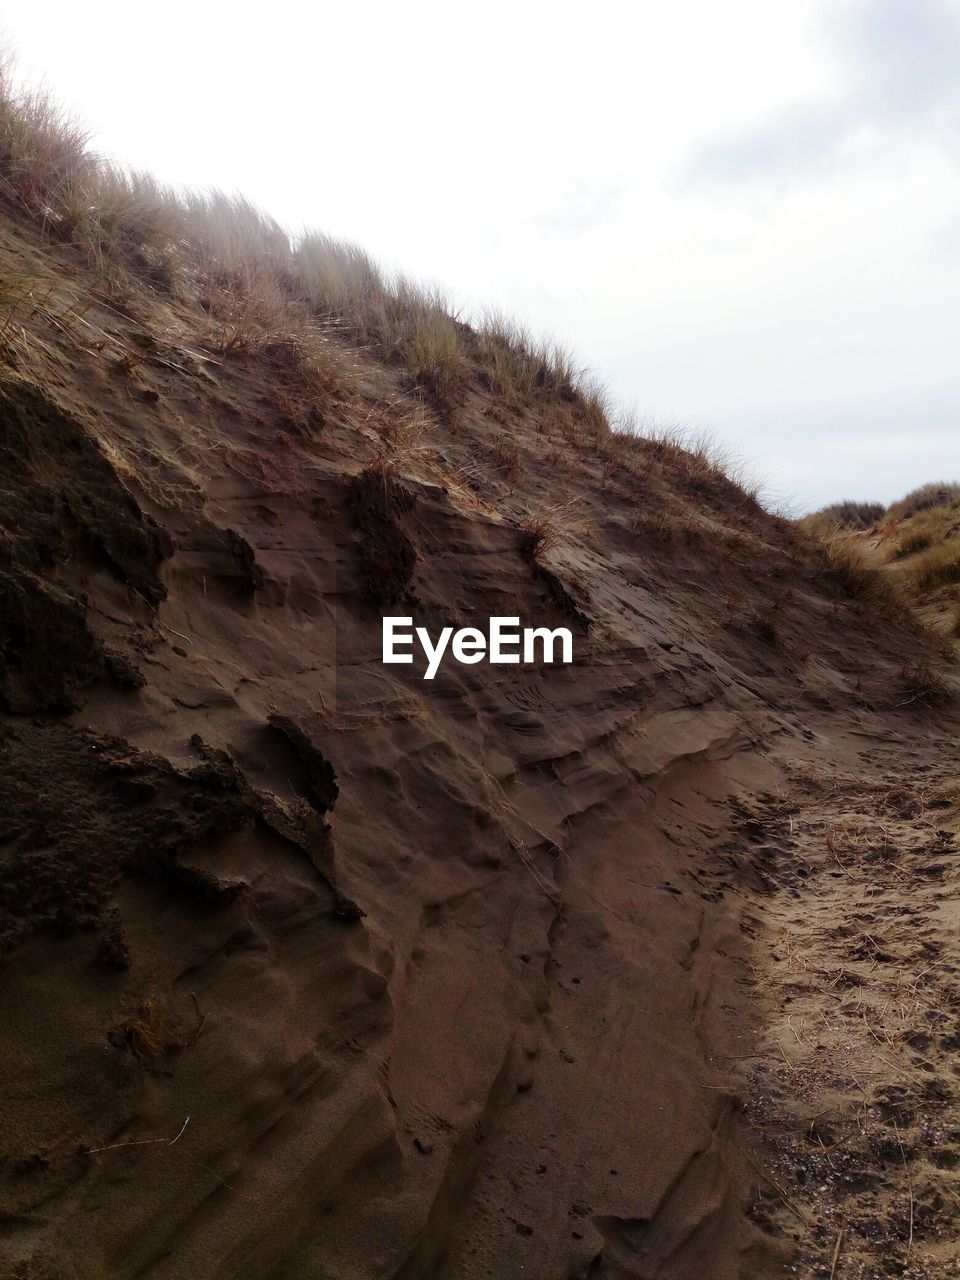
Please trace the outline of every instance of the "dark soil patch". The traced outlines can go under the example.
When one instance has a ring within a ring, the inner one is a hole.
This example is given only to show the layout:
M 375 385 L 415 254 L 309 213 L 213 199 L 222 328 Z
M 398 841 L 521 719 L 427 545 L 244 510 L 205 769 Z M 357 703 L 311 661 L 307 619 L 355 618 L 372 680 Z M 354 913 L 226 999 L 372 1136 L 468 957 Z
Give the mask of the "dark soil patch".
M 321 865 L 329 832 L 314 816 L 300 821 L 282 811 L 271 796 L 255 793 L 227 753 L 209 747 L 196 736 L 190 741 L 200 760 L 196 766 L 182 771 L 160 756 L 137 751 L 126 742 L 56 722 L 23 721 L 0 726 L 0 953 L 39 928 L 51 928 L 62 934 L 93 926 L 101 932 L 101 959 L 114 967 L 125 967 L 127 956 L 122 927 L 110 898 L 121 878 L 162 882 L 195 904 L 216 906 L 236 898 L 243 886 L 184 864 L 190 850 L 259 821 L 302 851 L 329 885 Z M 311 755 L 303 734 L 297 749 L 309 755 L 315 805 L 324 812 L 337 797 L 334 772 L 318 751 Z M 340 915 L 344 899 L 334 890 L 333 914 Z
M 3 501 L 0 510 L 0 564 L 43 575 L 75 558 L 103 565 L 153 604 L 167 595 L 158 571 L 163 560 L 172 554 L 173 546 L 167 532 L 142 510 L 83 426 L 39 391 L 23 384 L 8 381 L 0 384 L 0 481 Z
M 0 568 L 0 705 L 11 712 L 28 713 L 39 711 L 68 712 L 82 703 L 81 692 L 105 672 L 105 659 L 99 642 L 87 626 L 84 607 L 70 591 L 55 584 L 46 584 L 33 574 Z
M 195 902 L 217 904 L 237 896 L 238 886 L 184 865 L 181 859 L 193 845 L 212 841 L 253 821 L 260 809 L 257 798 L 228 759 L 208 760 L 182 772 L 161 757 L 139 752 L 124 741 L 54 723 L 25 723 L 0 727 L 0 949 L 5 949 L 34 930 L 48 926 L 64 934 L 80 927 L 101 925 L 107 952 L 115 958 L 123 955 L 123 942 L 108 912 L 110 894 L 122 877 L 165 882 Z
M 386 474 L 368 468 L 349 480 L 349 506 L 361 536 L 359 551 L 365 581 L 371 598 L 379 605 L 388 605 L 402 598 L 411 581 L 417 558 L 415 544 L 402 525 L 402 519 L 414 509 L 416 499 L 414 495 Z
M 310 802 L 322 816 L 334 806 L 339 793 L 335 772 L 332 766 L 299 725 L 288 716 L 276 713 L 269 716 L 269 724 L 286 739 L 293 748 L 305 769 Z
M 167 533 L 140 509 L 94 441 L 78 423 L 35 389 L 9 380 L 0 385 L 0 706 L 13 712 L 68 711 L 80 706 L 82 690 L 109 672 L 128 689 L 142 683 L 128 661 L 108 657 L 86 623 L 86 606 L 79 590 L 85 571 L 102 566 L 153 605 L 164 599 L 165 589 L 159 575 L 160 564 L 173 550 Z

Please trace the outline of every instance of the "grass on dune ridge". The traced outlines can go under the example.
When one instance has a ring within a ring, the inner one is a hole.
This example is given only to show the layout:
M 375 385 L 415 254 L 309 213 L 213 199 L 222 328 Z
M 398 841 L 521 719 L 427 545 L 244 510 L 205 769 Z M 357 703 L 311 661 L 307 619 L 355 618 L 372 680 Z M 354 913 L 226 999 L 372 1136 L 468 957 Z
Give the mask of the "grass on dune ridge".
M 145 285 L 161 296 L 193 299 L 206 314 L 208 344 L 221 353 L 299 351 L 307 346 L 323 360 L 322 336 L 335 336 L 402 370 L 414 391 L 452 415 L 465 388 L 478 386 L 503 406 L 559 416 L 591 447 L 619 455 L 621 468 L 639 477 L 638 430 L 660 462 L 686 488 L 702 497 L 735 498 L 738 506 L 759 510 L 758 487 L 727 453 L 700 435 L 649 428 L 628 414 L 615 419 L 608 394 L 562 344 L 537 338 L 503 314 L 487 310 L 472 325 L 461 322 L 442 292 L 386 271 L 361 247 L 313 230 L 292 238 L 272 217 L 241 196 L 217 192 L 181 192 L 157 183 L 150 175 L 117 167 L 90 149 L 86 132 L 46 94 L 19 89 L 8 60 L 0 62 L 0 196 L 39 225 L 50 240 L 70 245 L 99 273 L 99 288 L 122 310 L 129 295 Z M 10 280 L 0 282 L 10 307 L 17 303 L 17 287 Z
M 841 502 L 824 508 L 803 522 L 826 542 L 828 557 L 844 566 L 842 570 L 857 590 L 886 593 L 891 601 L 901 600 L 922 611 L 935 629 L 949 638 L 960 637 L 960 482 L 936 481 L 922 485 L 888 507 L 878 503 Z
M 488 311 L 470 325 L 453 313 L 444 293 L 385 270 L 361 247 L 312 230 L 293 238 L 276 220 L 240 195 L 175 190 L 142 173 L 110 164 L 89 146 L 87 133 L 45 93 L 20 89 L 8 61 L 0 62 L 0 199 L 35 223 L 50 241 L 72 247 L 98 276 L 97 288 L 120 310 L 141 290 L 194 304 L 206 343 L 218 353 L 260 353 L 297 360 L 309 354 L 315 365 L 330 359 L 331 336 L 399 369 L 412 390 L 453 423 L 459 402 L 469 387 L 490 394 L 495 421 L 504 423 L 503 409 L 532 410 L 541 423 L 557 417 L 602 462 L 602 487 L 615 475 L 628 476 L 634 490 L 650 493 L 651 478 L 663 477 L 699 511 L 722 511 L 751 519 L 762 512 L 758 486 L 730 453 L 701 433 L 658 426 L 628 413 L 615 416 L 607 393 L 562 344 L 536 338 L 505 315 Z M 896 602 L 858 549 L 829 536 L 822 551 L 829 578 L 840 592 L 891 609 Z M 885 517 L 880 504 L 842 503 L 811 520 L 816 532 L 867 528 Z M 498 469 L 508 480 L 518 474 L 521 454 L 508 436 L 497 431 L 491 447 Z M 928 512 L 960 492 L 957 486 L 932 485 L 904 500 L 915 512 Z M 0 279 L 0 338 L 29 283 Z M 647 512 L 640 524 L 661 538 L 663 521 Z M 954 565 L 939 561 L 926 572 L 953 579 Z
M 293 239 L 278 222 L 243 197 L 216 192 L 181 192 L 161 185 L 147 174 L 125 170 L 102 159 L 89 147 L 86 132 L 45 93 L 17 89 L 8 59 L 0 68 L 0 193 L 35 220 L 51 238 L 76 246 L 102 273 L 109 288 L 120 294 L 130 276 L 168 293 L 196 289 L 221 325 L 220 346 L 233 350 L 284 341 L 301 329 L 303 314 L 407 370 L 416 386 L 441 402 L 455 398 L 458 386 L 477 376 L 494 393 L 523 403 L 560 399 L 580 409 L 593 426 L 608 426 L 606 396 L 561 345 L 537 341 L 503 316 L 487 313 L 474 328 L 460 323 L 442 292 L 386 272 L 360 247 L 312 230 Z

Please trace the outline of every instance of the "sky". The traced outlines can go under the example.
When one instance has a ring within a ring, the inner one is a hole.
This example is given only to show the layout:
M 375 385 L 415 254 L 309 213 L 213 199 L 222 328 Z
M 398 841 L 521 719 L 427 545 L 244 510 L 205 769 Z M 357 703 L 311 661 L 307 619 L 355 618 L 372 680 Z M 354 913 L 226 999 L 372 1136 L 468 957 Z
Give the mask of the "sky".
M 960 0 L 654 0 L 455 3 L 451 0 L 368 0 L 362 5 L 167 0 L 161 8 L 104 0 L 92 7 L 56 0 L 6 0 L 0 25 L 23 78 L 42 83 L 89 127 L 97 149 L 172 184 L 243 192 L 294 231 L 309 225 L 358 242 L 386 265 L 441 287 L 465 318 L 496 308 L 569 345 L 627 411 L 708 432 L 754 467 L 774 501 L 801 512 L 841 498 L 890 501 L 929 479 L 960 479 Z

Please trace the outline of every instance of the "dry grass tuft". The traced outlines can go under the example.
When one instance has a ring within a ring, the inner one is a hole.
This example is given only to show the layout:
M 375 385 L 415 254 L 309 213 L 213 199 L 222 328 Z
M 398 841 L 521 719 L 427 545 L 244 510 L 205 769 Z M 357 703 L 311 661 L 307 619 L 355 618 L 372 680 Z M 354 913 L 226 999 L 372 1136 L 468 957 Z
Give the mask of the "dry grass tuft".
M 760 513 L 760 483 L 734 455 L 704 432 L 691 430 L 680 426 L 665 426 L 646 423 L 639 426 L 642 447 L 657 464 L 662 474 L 683 490 L 700 500 L 726 508 L 739 509 L 742 513 L 755 514 Z
M 493 438 L 492 447 L 493 460 L 497 469 L 508 483 L 513 484 L 518 480 L 522 472 L 522 456 L 519 449 L 513 441 L 499 434 Z
M 83 209 L 85 196 L 95 178 L 95 165 L 87 150 L 87 133 L 78 123 L 65 113 L 45 93 L 18 91 L 13 84 L 11 64 L 6 59 L 0 66 L 0 189 L 8 198 L 21 205 L 45 227 L 65 237 L 69 237 Z
M 495 312 L 486 312 L 476 332 L 476 349 L 481 381 L 498 396 L 518 401 L 529 402 L 546 395 L 574 401 L 580 374 L 569 350 L 559 344 L 535 339 L 520 325 Z
M 248 289 L 270 275 L 279 285 L 284 283 L 292 289 L 293 253 L 288 235 L 276 221 L 243 197 L 212 190 L 206 194 L 186 193 L 176 207 L 182 231 L 188 235 L 195 259 L 206 274 L 219 279 L 225 286 L 237 281 Z
M 932 591 L 951 584 L 960 583 L 960 536 L 947 541 L 928 546 L 905 572 L 909 577 L 913 590 L 919 593 Z
M 0 346 L 9 344 L 16 332 L 22 329 L 22 323 L 50 302 L 53 291 L 53 284 L 26 272 L 0 274 Z
M 650 536 L 666 547 L 672 547 L 678 543 L 690 541 L 688 535 L 693 529 L 689 522 L 679 522 L 662 510 L 653 514 L 638 510 L 629 524 L 631 531 L 642 537 Z
M 889 558 L 893 560 L 904 559 L 948 539 L 953 533 L 960 532 L 960 509 L 943 506 L 926 507 L 902 521 L 886 520 L 878 532 L 890 545 Z
M 934 534 L 928 529 L 910 529 L 899 538 L 892 549 L 891 560 L 901 560 L 924 550 L 934 542 Z
M 521 325 L 494 311 L 487 311 L 482 317 L 476 330 L 470 332 L 467 345 L 472 352 L 477 375 L 481 385 L 498 397 L 516 406 L 530 404 L 539 408 L 551 405 L 564 406 L 576 426 L 576 434 L 596 443 L 609 435 L 611 405 L 606 389 L 577 364 L 570 350 L 560 343 L 534 337 Z
M 925 660 L 906 664 L 901 673 L 901 681 L 908 696 L 903 705 L 913 704 L 925 707 L 932 707 L 954 701 L 955 691 L 944 675 Z
M 575 404 L 578 415 L 595 443 L 600 443 L 609 439 L 612 433 L 610 423 L 611 416 L 613 411 L 611 398 L 605 386 L 597 379 L 591 376 L 583 375 L 578 380 L 575 391 Z
M 827 577 L 833 586 L 850 599 L 872 606 L 888 617 L 903 617 L 907 608 L 905 598 L 897 580 L 877 563 L 860 535 L 852 531 L 836 531 L 822 538 L 822 545 Z
M 297 284 L 300 294 L 314 313 L 342 329 L 352 340 L 374 349 L 382 358 L 404 364 L 417 384 L 442 401 L 449 400 L 465 377 L 464 359 L 459 340 L 457 320 L 449 313 L 446 300 L 439 291 L 421 288 L 400 275 L 389 281 L 378 266 L 361 248 L 318 233 L 310 233 L 301 240 L 294 255 Z
M 903 521 L 920 512 L 938 507 L 945 507 L 955 509 L 960 508 L 960 483 L 954 482 L 939 481 L 926 484 L 911 492 L 900 501 L 892 505 L 887 513 L 888 518 L 893 521 Z
M 550 515 L 544 514 L 539 514 L 526 517 L 520 524 L 519 528 L 524 536 L 526 550 L 529 558 L 536 560 L 549 551 L 558 541 L 559 533 L 556 524 Z
M 149 997 L 143 1001 L 134 1015 L 121 1023 L 111 1031 L 109 1039 L 116 1047 L 125 1049 L 141 1062 L 149 1065 L 172 1049 L 183 1048 L 185 1042 L 176 1030 L 174 1022 L 165 1003 L 157 997 Z
M 845 500 L 824 507 L 805 519 L 808 526 L 819 530 L 842 529 L 865 530 L 871 528 L 886 515 L 886 507 L 880 503 Z
M 554 505 L 530 514 L 520 522 L 519 529 L 524 536 L 525 552 L 531 560 L 537 560 L 556 546 L 562 534 L 574 532 L 575 524 L 572 515 L 576 502 L 572 500 L 567 502 Z

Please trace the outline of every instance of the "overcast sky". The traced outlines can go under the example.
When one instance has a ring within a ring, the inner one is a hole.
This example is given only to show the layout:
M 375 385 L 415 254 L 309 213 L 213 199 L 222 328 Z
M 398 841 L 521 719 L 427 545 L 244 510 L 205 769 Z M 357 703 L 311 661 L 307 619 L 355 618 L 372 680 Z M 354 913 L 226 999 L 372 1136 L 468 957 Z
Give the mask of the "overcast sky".
M 5 0 L 2 23 L 23 74 L 46 84 L 91 127 L 97 147 L 172 183 L 240 190 L 292 228 L 309 224 L 358 241 L 387 264 L 441 285 L 465 312 L 492 304 L 568 342 L 620 400 L 654 416 L 706 428 L 756 465 L 775 493 L 801 511 L 841 497 L 890 500 L 927 479 L 960 478 L 960 0 L 663 0 L 458 4 L 451 0 L 368 0 L 363 4 L 130 3 Z

